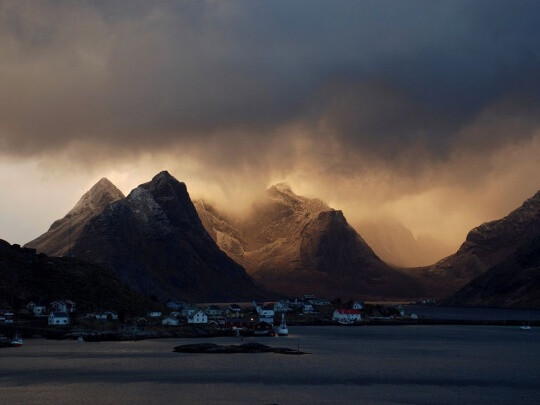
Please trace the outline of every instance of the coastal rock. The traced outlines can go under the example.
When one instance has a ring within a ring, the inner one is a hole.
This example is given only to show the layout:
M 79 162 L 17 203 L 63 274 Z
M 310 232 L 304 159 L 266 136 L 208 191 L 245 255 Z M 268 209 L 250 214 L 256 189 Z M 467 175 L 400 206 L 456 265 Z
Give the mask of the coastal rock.
M 240 345 L 219 345 L 211 343 L 200 343 L 196 344 L 190 344 L 178 346 L 173 349 L 173 352 L 184 353 L 227 354 L 250 353 L 268 353 L 289 354 L 300 355 L 309 353 L 293 349 L 281 347 L 272 347 L 258 343 L 247 343 Z

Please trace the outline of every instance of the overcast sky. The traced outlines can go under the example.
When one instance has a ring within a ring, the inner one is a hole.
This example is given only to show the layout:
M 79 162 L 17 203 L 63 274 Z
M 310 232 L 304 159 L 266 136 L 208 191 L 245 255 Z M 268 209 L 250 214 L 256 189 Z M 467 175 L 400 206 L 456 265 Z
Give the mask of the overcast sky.
M 186 184 L 193 195 L 210 199 L 227 209 L 242 212 L 256 195 L 273 182 L 287 180 L 297 191 L 327 200 L 333 207 L 343 209 L 352 224 L 367 218 L 390 217 L 400 220 L 417 235 L 430 234 L 458 245 L 471 227 L 506 214 L 540 189 L 540 24 L 540 3 L 536 1 L 252 1 L 0 1 L 0 238 L 22 244 L 46 230 L 53 220 L 64 215 L 88 187 L 105 175 L 126 192 L 165 168 Z

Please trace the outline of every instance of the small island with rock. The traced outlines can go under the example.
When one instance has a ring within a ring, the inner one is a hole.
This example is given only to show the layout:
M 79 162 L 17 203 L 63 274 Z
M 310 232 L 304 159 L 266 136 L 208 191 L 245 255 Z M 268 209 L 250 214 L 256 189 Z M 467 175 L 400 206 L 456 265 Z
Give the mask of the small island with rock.
M 268 353 L 291 354 L 296 355 L 311 354 L 299 350 L 281 347 L 273 347 L 258 343 L 247 343 L 239 345 L 221 345 L 210 343 L 200 343 L 198 344 L 193 344 L 181 345 L 174 348 L 173 352 L 184 353 L 201 353 L 224 354 L 247 353 Z

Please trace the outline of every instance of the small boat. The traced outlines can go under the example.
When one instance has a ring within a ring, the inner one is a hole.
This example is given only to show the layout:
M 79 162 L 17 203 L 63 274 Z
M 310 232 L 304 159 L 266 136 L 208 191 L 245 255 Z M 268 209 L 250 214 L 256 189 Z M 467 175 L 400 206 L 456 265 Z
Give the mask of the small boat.
M 10 341 L 10 345 L 13 347 L 19 347 L 23 346 L 23 341 L 21 337 L 17 334 L 16 334 L 14 338 Z
M 525 330 L 530 330 L 531 328 L 528 321 L 527 323 L 524 322 L 522 326 L 521 325 L 520 329 Z
M 285 314 L 282 314 L 282 317 L 281 324 L 279 325 L 277 333 L 278 333 L 278 336 L 288 336 L 288 328 L 285 321 Z

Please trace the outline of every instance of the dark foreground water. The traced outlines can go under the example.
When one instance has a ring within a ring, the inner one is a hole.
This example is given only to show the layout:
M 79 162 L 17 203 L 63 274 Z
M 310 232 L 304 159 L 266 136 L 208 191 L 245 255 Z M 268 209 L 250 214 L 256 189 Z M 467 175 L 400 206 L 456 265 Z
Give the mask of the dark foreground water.
M 87 403 L 114 404 L 128 403 L 239 404 L 357 404 L 368 403 L 463 404 L 540 404 L 540 328 L 523 331 L 516 327 L 472 326 L 375 326 L 368 327 L 291 327 L 292 335 L 286 338 L 264 338 L 256 340 L 263 343 L 296 347 L 314 353 L 306 356 L 290 356 L 275 354 L 238 354 L 232 355 L 178 354 L 171 351 L 175 345 L 200 341 L 222 343 L 239 343 L 235 338 L 153 340 L 134 342 L 79 343 L 74 341 L 27 340 L 22 348 L 0 349 L 0 404 L 35 403 L 53 404 L 62 403 L 76 404 Z

